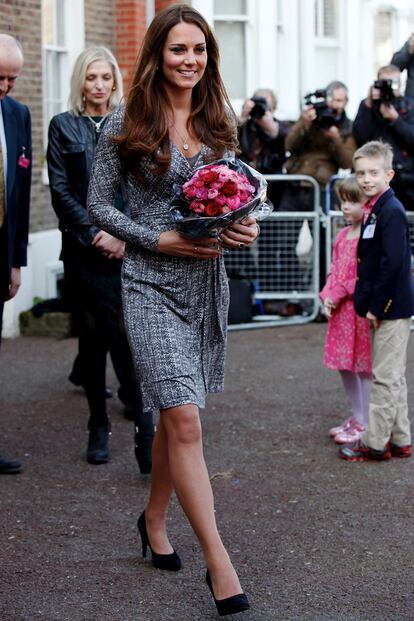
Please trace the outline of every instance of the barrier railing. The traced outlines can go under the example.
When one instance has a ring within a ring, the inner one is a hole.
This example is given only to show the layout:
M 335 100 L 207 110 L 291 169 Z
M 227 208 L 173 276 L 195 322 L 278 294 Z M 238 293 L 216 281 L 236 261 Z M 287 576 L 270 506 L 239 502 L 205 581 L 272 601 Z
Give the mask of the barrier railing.
M 229 329 L 247 329 L 305 323 L 314 320 L 319 311 L 319 275 L 320 221 L 321 215 L 319 186 L 314 178 L 304 175 L 280 175 L 266 175 L 269 186 L 269 196 L 274 203 L 275 209 L 268 219 L 260 223 L 261 233 L 257 241 L 252 247 L 231 252 L 224 257 L 230 281 L 245 280 L 250 284 L 254 311 L 251 321 L 230 324 Z M 280 306 L 284 302 L 289 302 L 303 309 L 301 313 L 286 317 L 281 312 Z M 301 210 L 301 201 L 306 194 L 305 210 Z M 288 210 L 282 210 L 285 204 L 289 206 Z
M 320 189 L 314 178 L 304 175 L 265 175 L 269 185 L 269 195 L 274 203 L 275 209 L 268 219 L 260 223 L 261 235 L 252 247 L 230 252 L 224 257 L 231 285 L 244 281 L 246 297 L 244 302 L 251 307 L 249 320 L 230 322 L 229 330 L 259 328 L 308 323 L 316 318 L 320 309 L 319 292 L 321 287 L 320 272 L 329 273 L 333 243 L 337 234 L 345 223 L 334 194 L 335 183 L 344 177 L 333 175 L 326 187 L 323 210 L 320 206 Z M 300 310 L 288 317 L 280 309 L 286 301 L 297 306 Z M 411 246 L 414 250 L 414 212 L 407 212 L 410 225 Z M 305 201 L 301 203 L 305 189 L 309 193 Z M 239 304 L 232 296 L 232 304 Z M 324 234 L 321 240 L 321 230 Z

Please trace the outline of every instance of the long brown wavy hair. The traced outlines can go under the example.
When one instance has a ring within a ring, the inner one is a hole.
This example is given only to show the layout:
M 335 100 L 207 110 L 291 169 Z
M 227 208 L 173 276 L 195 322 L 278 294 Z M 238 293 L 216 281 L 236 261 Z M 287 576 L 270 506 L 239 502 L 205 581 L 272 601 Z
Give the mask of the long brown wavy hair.
M 208 24 L 199 12 L 187 5 L 174 5 L 157 14 L 150 25 L 145 36 L 138 59 L 135 72 L 126 102 L 124 122 L 121 134 L 112 138 L 118 146 L 120 155 L 126 160 L 127 167 L 139 176 L 139 166 L 143 157 L 150 156 L 154 164 L 153 174 L 164 174 L 170 165 L 170 147 L 167 111 L 172 108 L 164 85 L 162 70 L 164 44 L 171 28 L 181 22 L 193 24 L 200 28 L 206 39 L 207 63 L 203 77 L 192 90 L 192 109 L 188 122 L 199 139 L 211 148 L 215 159 L 221 157 L 226 149 L 237 151 L 236 118 L 219 71 L 219 51 L 217 42 Z

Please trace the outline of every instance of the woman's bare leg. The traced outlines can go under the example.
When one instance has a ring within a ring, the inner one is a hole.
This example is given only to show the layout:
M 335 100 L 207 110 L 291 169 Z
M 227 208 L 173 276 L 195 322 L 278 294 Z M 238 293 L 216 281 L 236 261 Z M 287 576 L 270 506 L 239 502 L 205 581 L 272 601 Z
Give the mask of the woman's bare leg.
M 168 441 L 167 434 L 162 416 L 160 419 L 154 438 L 152 452 L 152 466 L 151 489 L 149 501 L 145 511 L 146 524 L 148 535 L 152 549 L 159 554 L 169 554 L 174 551 L 168 540 L 166 529 L 166 519 L 169 502 L 173 491 L 173 485 L 170 473 L 168 451 Z
M 215 521 L 213 493 L 203 454 L 201 426 L 197 406 L 189 404 L 172 408 L 160 412 L 167 438 L 169 462 L 169 470 L 176 494 L 201 544 L 207 567 L 210 573 L 216 598 L 221 599 L 237 594 L 241 592 L 240 583 L 219 535 Z M 161 498 L 161 494 L 155 492 L 159 484 L 154 482 L 154 489 L 149 506 L 153 511 Z

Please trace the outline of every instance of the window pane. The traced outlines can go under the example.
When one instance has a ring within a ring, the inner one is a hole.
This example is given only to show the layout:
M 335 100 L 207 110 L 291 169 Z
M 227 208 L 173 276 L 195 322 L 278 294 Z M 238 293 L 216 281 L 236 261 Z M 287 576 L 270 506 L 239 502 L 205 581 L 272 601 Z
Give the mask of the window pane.
M 376 70 L 380 67 L 388 64 L 393 52 L 392 41 L 392 16 L 390 12 L 386 11 L 379 11 L 375 17 L 374 26 L 374 41 Z
M 56 39 L 55 43 L 59 46 L 65 46 L 65 39 L 64 16 L 64 10 L 65 0 L 56 0 Z
M 214 10 L 215 14 L 225 14 L 230 15 L 238 14 L 246 15 L 246 0 L 214 0 Z
M 53 44 L 53 6 L 52 0 L 43 0 L 42 7 L 42 39 L 43 45 L 49 45 Z
M 55 100 L 60 98 L 60 81 L 59 77 L 60 73 L 59 68 L 59 53 L 52 51 L 46 51 L 46 69 L 45 82 L 47 89 L 47 100 Z
M 315 36 L 319 36 L 319 27 L 318 23 L 319 15 L 319 9 L 318 11 L 319 4 L 317 0 L 316 0 L 314 4 L 314 32 Z
M 215 22 L 215 33 L 220 46 L 221 68 L 221 72 L 225 85 L 230 97 L 236 99 L 244 99 L 246 94 L 245 73 L 246 60 L 245 53 L 245 26 L 243 23 L 231 22 Z
M 336 26 L 337 14 L 336 7 L 337 9 L 337 4 L 336 0 L 324 0 L 323 30 L 323 35 L 326 37 L 336 37 Z

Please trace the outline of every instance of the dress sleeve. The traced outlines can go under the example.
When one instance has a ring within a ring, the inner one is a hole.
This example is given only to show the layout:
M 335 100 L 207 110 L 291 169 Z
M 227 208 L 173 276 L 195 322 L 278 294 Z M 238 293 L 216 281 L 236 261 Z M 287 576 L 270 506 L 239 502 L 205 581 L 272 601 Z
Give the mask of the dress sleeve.
M 90 219 L 95 224 L 115 237 L 131 244 L 140 246 L 153 252 L 157 252 L 157 243 L 160 232 L 135 222 L 129 217 L 115 208 L 115 195 L 124 176 L 123 163 L 119 155 L 118 150 L 111 137 L 120 133 L 122 128 L 123 110 L 119 108 L 108 120 L 98 143 L 92 168 L 87 202 Z
M 340 278 L 338 277 L 340 270 L 338 269 L 341 258 L 339 248 L 340 242 L 347 233 L 346 229 L 343 229 L 338 235 L 334 245 L 332 258 L 331 269 L 328 275 L 326 284 L 320 293 L 320 297 L 323 301 L 326 297 L 330 297 L 335 305 L 339 304 L 344 300 L 353 296 L 356 283 L 356 272 L 354 276 L 347 274 L 347 278 Z

